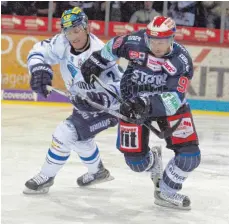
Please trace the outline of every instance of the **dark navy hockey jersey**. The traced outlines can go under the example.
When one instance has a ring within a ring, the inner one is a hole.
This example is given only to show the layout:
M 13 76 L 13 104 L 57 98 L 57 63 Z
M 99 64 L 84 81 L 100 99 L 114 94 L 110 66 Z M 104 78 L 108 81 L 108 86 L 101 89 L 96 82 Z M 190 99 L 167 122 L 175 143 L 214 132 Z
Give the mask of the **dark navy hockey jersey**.
M 123 76 L 121 83 L 121 89 L 122 97 L 127 98 L 139 95 L 151 95 L 152 107 L 151 114 L 153 117 L 168 116 L 174 115 L 181 106 L 186 103 L 185 93 L 186 94 L 189 83 L 193 76 L 193 65 L 191 57 L 185 47 L 175 42 L 173 44 L 173 50 L 162 58 L 156 58 L 152 53 L 147 45 L 147 42 L 145 38 L 145 30 L 140 30 L 142 31 L 135 32 L 128 35 L 118 36 L 110 40 L 102 49 L 100 53 L 103 58 L 110 61 L 116 60 L 121 57 L 126 59 L 129 61 L 128 66 Z

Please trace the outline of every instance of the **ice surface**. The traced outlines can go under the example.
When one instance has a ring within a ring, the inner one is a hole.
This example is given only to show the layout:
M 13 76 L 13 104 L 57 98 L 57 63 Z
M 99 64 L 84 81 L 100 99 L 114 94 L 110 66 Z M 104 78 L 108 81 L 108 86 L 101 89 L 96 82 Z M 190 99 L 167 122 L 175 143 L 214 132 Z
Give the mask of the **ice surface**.
M 229 117 L 199 116 L 194 117 L 200 139 L 200 146 L 202 150 L 202 162 L 198 169 L 190 175 L 184 185 L 183 193 L 189 195 L 192 201 L 192 211 L 182 211 L 154 206 L 153 185 L 147 173 L 135 173 L 128 169 L 120 152 L 115 149 L 115 143 L 116 129 L 111 129 L 102 133 L 96 138 L 101 152 L 101 156 L 105 165 L 115 177 L 114 181 L 87 188 L 79 188 L 76 184 L 76 178 L 86 171 L 74 151 L 67 163 L 57 176 L 55 182 L 48 195 L 36 196 L 26 196 L 22 194 L 24 183 L 38 172 L 43 162 L 50 143 L 52 133 L 57 124 L 71 114 L 71 108 L 12 105 L 2 105 L 2 220 L 2 224 L 76 224 L 80 223 L 107 224 L 153 224 L 216 224 L 229 224 Z M 163 144 L 163 158 L 164 164 L 173 156 L 172 152 L 164 147 L 165 143 L 152 135 L 151 144 Z

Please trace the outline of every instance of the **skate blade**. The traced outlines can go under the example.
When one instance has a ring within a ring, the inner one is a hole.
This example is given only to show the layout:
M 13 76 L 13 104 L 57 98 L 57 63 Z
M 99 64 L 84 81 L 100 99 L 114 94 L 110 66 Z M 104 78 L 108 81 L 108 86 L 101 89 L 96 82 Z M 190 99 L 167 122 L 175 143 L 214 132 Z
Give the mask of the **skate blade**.
M 25 188 L 23 191 L 23 194 L 29 195 L 33 195 L 46 194 L 49 192 L 49 187 L 44 188 L 39 190 L 32 190 L 26 187 Z
M 181 210 L 191 210 L 191 206 L 186 207 L 180 206 L 167 202 L 163 200 L 159 199 L 156 198 L 154 202 L 155 204 L 163 207 L 171 208 Z
M 113 176 L 108 176 L 110 177 L 104 178 L 106 179 L 96 180 L 86 185 L 77 185 L 80 187 L 85 187 L 99 184 L 111 181 L 115 179 Z

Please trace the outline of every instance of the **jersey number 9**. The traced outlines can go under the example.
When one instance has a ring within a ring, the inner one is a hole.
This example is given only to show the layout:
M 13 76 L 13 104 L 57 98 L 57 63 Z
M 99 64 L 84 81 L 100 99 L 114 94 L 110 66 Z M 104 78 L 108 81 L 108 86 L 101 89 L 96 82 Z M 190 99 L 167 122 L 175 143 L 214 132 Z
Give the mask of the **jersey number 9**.
M 186 93 L 189 85 L 189 79 L 187 77 L 181 76 L 183 77 L 180 77 L 178 82 L 179 86 L 177 88 L 178 91 L 182 93 Z

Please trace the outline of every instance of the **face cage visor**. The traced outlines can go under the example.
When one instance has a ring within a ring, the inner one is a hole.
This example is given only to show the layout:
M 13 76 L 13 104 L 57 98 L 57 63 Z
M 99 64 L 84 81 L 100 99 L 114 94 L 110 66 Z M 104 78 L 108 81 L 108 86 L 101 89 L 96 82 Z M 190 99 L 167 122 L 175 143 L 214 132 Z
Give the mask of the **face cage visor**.
M 62 33 L 64 33 L 64 34 L 68 40 L 69 41 L 74 41 L 81 33 L 86 31 L 86 30 L 83 25 L 80 25 L 72 27 L 65 29 L 67 28 L 63 29 L 62 28 Z
M 145 41 L 149 49 L 152 51 L 152 45 L 155 44 L 164 45 L 168 44 L 170 46 L 170 50 L 171 52 L 173 48 L 174 36 L 174 35 L 167 37 L 153 37 L 146 34 L 148 33 L 143 34 L 145 35 Z

